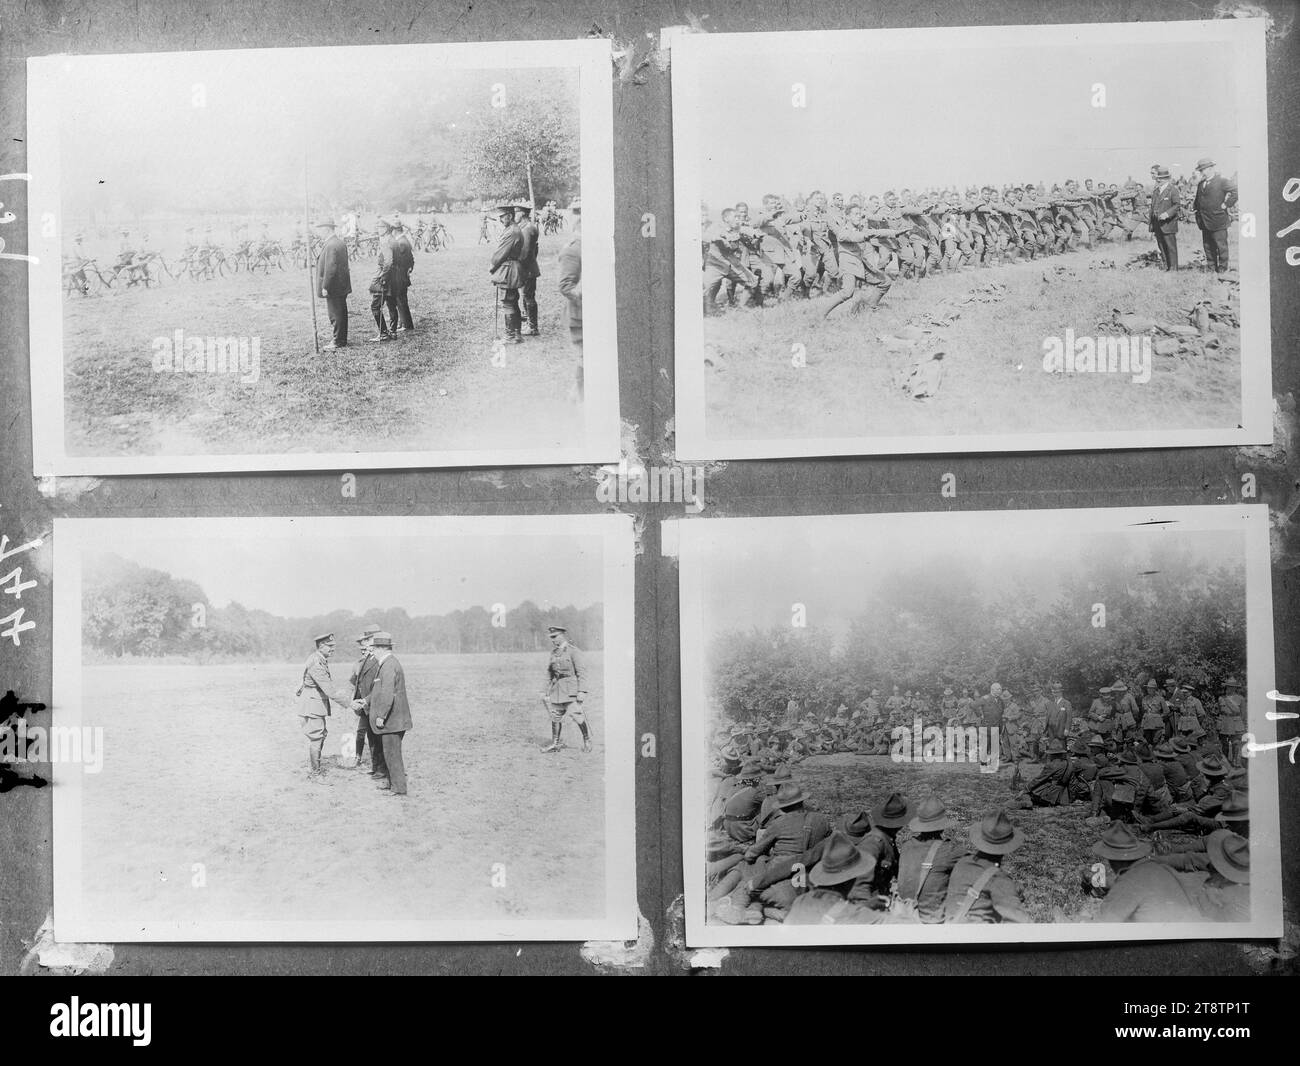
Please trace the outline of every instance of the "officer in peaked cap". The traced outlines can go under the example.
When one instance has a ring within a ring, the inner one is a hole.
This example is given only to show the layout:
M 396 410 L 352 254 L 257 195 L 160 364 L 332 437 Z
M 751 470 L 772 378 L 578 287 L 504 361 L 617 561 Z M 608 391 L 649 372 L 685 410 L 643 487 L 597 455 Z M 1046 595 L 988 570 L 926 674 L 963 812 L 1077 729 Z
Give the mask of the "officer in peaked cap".
M 566 717 L 578 725 L 583 739 L 582 750 L 589 753 L 592 749 L 590 730 L 583 711 L 583 704 L 587 695 L 586 678 L 578 651 L 568 640 L 566 627 L 558 625 L 547 626 L 552 648 L 548 666 L 547 688 L 543 697 L 550 715 L 552 739 L 550 744 L 542 748 L 543 753 L 557 753 L 562 747 L 562 729 Z
M 302 731 L 309 741 L 309 779 L 318 782 L 325 772 L 322 760 L 322 753 L 327 730 L 326 720 L 331 714 L 331 700 L 343 706 L 354 707 L 353 697 L 349 689 L 334 682 L 330 674 L 329 661 L 335 646 L 334 633 L 326 632 L 313 637 L 315 647 L 304 665 L 301 683 L 297 693 L 297 709 Z

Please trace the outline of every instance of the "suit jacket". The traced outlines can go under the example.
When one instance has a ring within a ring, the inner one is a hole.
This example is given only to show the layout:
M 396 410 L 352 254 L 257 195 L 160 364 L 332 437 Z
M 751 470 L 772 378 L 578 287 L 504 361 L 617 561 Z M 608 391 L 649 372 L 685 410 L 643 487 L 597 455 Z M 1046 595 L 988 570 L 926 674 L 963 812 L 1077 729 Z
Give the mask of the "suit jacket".
M 572 328 L 582 328 L 581 251 L 581 233 L 571 239 L 560 252 L 558 263 L 560 293 L 566 297 L 568 309 L 568 325 Z
M 298 691 L 297 714 L 311 717 L 325 717 L 331 715 L 330 700 L 350 706 L 351 695 L 346 688 L 333 682 L 326 657 L 320 651 L 313 651 L 305 663 L 301 685 Z
M 336 235 L 331 235 L 323 244 L 317 263 L 317 288 L 332 297 L 346 296 L 352 293 L 347 248 L 344 242 Z
M 370 287 L 371 292 L 389 290 L 394 287 L 396 271 L 394 267 L 394 260 L 395 254 L 394 241 L 391 235 L 385 235 L 378 241 L 376 272 Z
M 403 232 L 392 241 L 392 251 L 393 265 L 392 278 L 394 286 L 403 289 L 409 287 L 411 273 L 414 267 L 414 249 L 408 237 Z
M 353 685 L 354 698 L 367 698 L 374 685 L 379 666 L 377 656 L 368 651 L 354 667 L 350 679 Z M 359 716 L 363 711 L 356 711 Z
M 520 225 L 520 229 L 525 241 L 525 246 L 521 259 L 525 278 L 534 278 L 539 277 L 541 273 L 537 262 L 539 233 L 537 225 L 529 219 Z
M 1178 186 L 1170 181 L 1162 188 L 1158 187 L 1152 192 L 1149 209 L 1149 223 L 1152 231 L 1167 234 L 1176 234 L 1178 229 L 1178 213 L 1180 202 Z M 1162 220 L 1158 216 L 1171 211 L 1171 217 Z
M 409 730 L 413 727 L 406 693 L 403 670 L 396 658 L 390 654 L 379 666 L 373 687 L 367 699 L 366 707 L 372 731 L 379 734 L 397 733 Z M 382 728 L 376 724 L 380 719 L 384 719 Z
M 1197 224 L 1202 230 L 1213 231 L 1226 229 L 1231 221 L 1228 208 L 1237 202 L 1237 188 L 1234 182 L 1219 174 L 1210 179 L 1201 181 L 1198 185 L 1194 197 L 1194 207 Z

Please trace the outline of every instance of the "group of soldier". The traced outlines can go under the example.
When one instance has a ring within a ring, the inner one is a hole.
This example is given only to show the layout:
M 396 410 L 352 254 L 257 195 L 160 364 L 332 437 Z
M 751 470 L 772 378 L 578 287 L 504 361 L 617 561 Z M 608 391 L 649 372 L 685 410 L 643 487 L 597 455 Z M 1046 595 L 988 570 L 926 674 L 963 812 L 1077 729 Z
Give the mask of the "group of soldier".
M 1152 166 L 1150 189 L 1130 179 L 1122 186 L 1088 179 L 1048 187 L 1035 184 L 940 189 L 887 191 L 884 196 L 814 192 L 790 200 L 776 194 L 766 194 L 756 212 L 743 202 L 723 209 L 715 221 L 704 208 L 702 222 L 704 314 L 721 314 L 721 303 L 735 307 L 739 290 L 747 307 L 760 307 L 785 299 L 829 295 L 826 316 L 852 300 L 855 311 L 876 308 L 896 279 L 919 278 L 976 266 L 988 267 L 1093 247 L 1099 241 L 1125 242 L 1152 233 L 1166 269 L 1178 269 L 1176 228 L 1184 205 L 1190 207 L 1202 232 L 1208 268 L 1223 274 L 1228 268 L 1228 230 L 1237 196 L 1235 183 L 1219 175 L 1211 158 L 1198 161 L 1195 179 L 1173 180 L 1164 166 Z
M 1038 685 L 1025 709 L 995 682 L 983 696 L 946 689 L 936 705 L 922 693 L 870 694 L 853 712 L 842 702 L 831 715 L 804 714 L 793 727 L 763 718 L 739 723 L 717 736 L 710 792 L 707 868 L 709 917 L 728 924 L 794 923 L 839 924 L 1031 921 L 1014 877 L 1000 864 L 1025 841 L 1010 812 L 1082 804 L 1098 838 L 1090 847 L 1095 859 L 1077 872 L 1083 895 L 1100 900 L 1096 921 L 1246 921 L 1249 915 L 1248 776 L 1239 751 L 1246 711 L 1237 680 L 1229 677 L 1211 713 L 1189 684 L 1144 682 L 1139 702 L 1122 679 L 1101 690 L 1086 714 L 1076 715 L 1055 681 L 1046 696 Z M 808 755 L 840 751 L 887 755 L 893 729 L 911 730 L 916 720 L 958 728 L 1023 726 L 1007 802 L 970 825 L 967 844 L 944 832 L 958 826 L 939 796 L 929 795 L 918 806 L 896 792 L 868 811 L 848 812 L 836 820 L 821 812 L 797 779 L 797 766 Z M 1041 768 L 1027 784 L 1021 777 L 1019 759 L 1029 757 Z
M 351 667 L 346 684 L 335 682 L 329 666 L 337 646 L 335 634 L 329 631 L 313 637 L 314 649 L 306 661 L 296 696 L 296 709 L 302 733 L 308 739 L 308 781 L 321 783 L 329 771 L 323 752 L 333 705 L 355 713 L 355 761 L 344 764 L 365 772 L 364 753 L 370 750 L 369 774 L 379 789 L 395 796 L 407 796 L 408 787 L 401 743 L 412 722 L 403 669 L 393 652 L 393 635 L 372 623 L 355 638 L 359 658 Z M 582 752 L 592 752 L 591 729 L 583 710 L 588 694 L 587 678 L 578 649 L 570 643 L 566 626 L 552 625 L 547 628 L 551 646 L 542 700 L 550 720 L 551 740 L 541 751 L 550 754 L 563 750 L 563 725 L 570 721 L 580 730 Z
M 243 272 L 269 274 L 274 268 L 284 272 L 287 264 L 303 270 L 318 258 L 324 238 L 316 233 L 305 233 L 299 225 L 288 242 L 272 234 L 269 223 L 263 222 L 258 236 L 251 236 L 248 222 L 231 226 L 229 246 L 218 240 L 213 226 L 186 227 L 184 245 L 172 265 L 153 245 L 148 231 L 134 237 L 129 229 L 122 229 L 115 261 L 104 267 L 84 249 L 85 233 L 75 234 L 73 253 L 63 258 L 64 291 L 87 296 L 100 289 L 113 288 L 120 280 L 124 288 L 153 287 L 166 278 L 205 281 Z M 414 250 L 429 252 L 451 247 L 452 237 L 440 218 L 420 212 L 413 228 L 406 227 L 397 216 L 381 220 L 371 232 L 353 219 L 341 229 L 349 261 L 378 254 L 385 227 L 401 226 Z

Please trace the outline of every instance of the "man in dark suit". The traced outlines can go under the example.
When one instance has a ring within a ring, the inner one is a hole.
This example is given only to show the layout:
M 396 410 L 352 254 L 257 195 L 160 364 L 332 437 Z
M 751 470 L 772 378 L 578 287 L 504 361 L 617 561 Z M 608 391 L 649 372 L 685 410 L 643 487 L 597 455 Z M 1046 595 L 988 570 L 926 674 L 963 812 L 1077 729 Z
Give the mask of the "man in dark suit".
M 357 641 L 362 651 L 362 657 L 354 667 L 350 679 L 353 685 L 354 708 L 357 700 L 364 701 L 369 696 L 378 673 L 379 662 L 372 649 L 373 636 L 382 630 L 379 625 L 367 625 Z M 371 752 L 371 777 L 387 778 L 381 739 L 371 730 L 369 716 L 361 709 L 357 709 L 358 718 L 355 740 L 356 765 L 359 770 L 362 765 L 361 760 L 368 739 Z
M 522 317 L 520 309 L 519 292 L 524 280 L 523 256 L 526 249 L 526 240 L 521 230 L 514 222 L 514 207 L 511 203 L 501 202 L 494 209 L 503 230 L 489 267 L 493 283 L 504 292 L 502 298 L 505 305 L 506 342 L 522 343 Z
M 539 233 L 538 227 L 532 219 L 532 205 L 522 203 L 515 208 L 514 219 L 525 239 L 525 246 L 521 261 L 523 269 L 523 309 L 528 321 L 527 336 L 538 336 L 538 307 L 536 298 L 537 278 L 541 275 L 537 260 Z
M 336 235 L 336 225 L 333 220 L 327 219 L 317 223 L 317 228 L 323 231 L 325 238 L 317 262 L 317 286 L 321 296 L 325 299 L 333 336 L 331 343 L 324 346 L 325 350 L 334 350 L 348 346 L 348 316 L 347 297 L 352 293 L 346 244 Z
M 407 782 L 402 753 L 402 740 L 406 732 L 412 728 L 412 723 L 402 667 L 392 653 L 392 636 L 381 630 L 372 636 L 372 648 L 378 663 L 378 668 L 373 686 L 365 702 L 371 730 L 380 737 L 388 776 L 377 787 L 397 796 L 406 796 Z
M 390 329 L 393 333 L 413 331 L 413 323 L 407 295 L 411 282 L 411 276 L 414 266 L 414 248 L 399 217 L 394 217 L 393 222 L 393 235 L 392 244 L 393 252 L 392 289 L 393 301 L 391 307 Z
M 1151 195 L 1149 211 L 1149 226 L 1155 238 L 1166 271 L 1176 271 L 1178 267 L 1177 235 L 1180 200 L 1178 189 L 1170 179 L 1170 172 L 1162 166 L 1158 165 L 1152 167 L 1151 174 L 1155 187 Z
M 1207 267 L 1221 274 L 1229 269 L 1228 228 L 1231 222 L 1229 210 L 1237 201 L 1237 188 L 1234 182 L 1218 174 L 1215 162 L 1209 158 L 1203 158 L 1196 163 L 1200 178 L 1194 196 L 1194 206 L 1196 221 L 1201 230 Z

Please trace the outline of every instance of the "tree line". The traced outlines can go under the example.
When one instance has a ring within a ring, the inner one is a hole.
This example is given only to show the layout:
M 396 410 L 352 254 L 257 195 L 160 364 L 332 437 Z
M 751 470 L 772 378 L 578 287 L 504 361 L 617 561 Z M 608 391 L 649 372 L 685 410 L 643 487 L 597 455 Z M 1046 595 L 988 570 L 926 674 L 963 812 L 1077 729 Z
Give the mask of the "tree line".
M 355 636 L 372 623 L 392 633 L 399 652 L 453 654 L 545 651 L 549 648 L 547 626 L 565 625 L 574 644 L 594 651 L 603 648 L 603 605 L 543 609 L 528 600 L 499 614 L 486 605 L 435 615 L 412 616 L 403 608 L 371 609 L 362 614 L 342 610 L 311 617 L 287 618 L 236 603 L 214 608 L 199 584 L 108 554 L 87 568 L 82 590 L 82 645 L 109 657 L 139 656 L 148 657 L 180 656 L 196 659 L 257 659 L 290 662 L 306 656 L 317 633 L 334 632 L 341 648 L 350 649 Z
M 1025 587 L 1003 587 L 994 592 L 953 562 L 934 561 L 922 569 L 899 569 L 876 585 L 843 634 L 817 627 L 734 630 L 719 635 L 710 646 L 711 691 L 719 707 L 732 718 L 784 714 L 790 698 L 817 712 L 833 711 L 842 702 L 854 708 L 876 687 L 886 697 L 895 685 L 934 696 L 945 687 L 983 692 L 996 680 L 1024 703 L 1033 684 L 1059 680 L 1075 709 L 1087 710 L 1098 689 L 1123 677 L 1130 686 L 1170 677 L 1216 693 L 1229 674 L 1243 681 L 1246 659 L 1246 614 L 1244 572 L 1236 567 L 1207 567 L 1187 553 L 1172 550 L 1153 563 L 1133 555 L 1093 555 L 1049 597 Z

